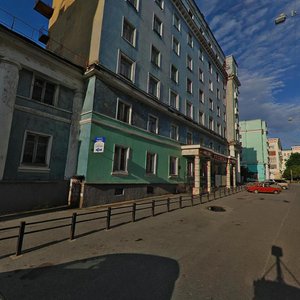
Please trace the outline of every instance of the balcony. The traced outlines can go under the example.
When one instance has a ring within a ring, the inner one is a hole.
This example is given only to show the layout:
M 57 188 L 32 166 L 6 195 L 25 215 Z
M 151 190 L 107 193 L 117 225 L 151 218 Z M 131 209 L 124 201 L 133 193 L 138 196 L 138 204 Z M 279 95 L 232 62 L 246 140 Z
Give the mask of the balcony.
M 36 0 L 36 2 L 34 8 L 34 9 L 48 19 L 50 19 L 52 16 L 54 10 L 50 4 L 45 3 L 45 2 L 40 0 Z

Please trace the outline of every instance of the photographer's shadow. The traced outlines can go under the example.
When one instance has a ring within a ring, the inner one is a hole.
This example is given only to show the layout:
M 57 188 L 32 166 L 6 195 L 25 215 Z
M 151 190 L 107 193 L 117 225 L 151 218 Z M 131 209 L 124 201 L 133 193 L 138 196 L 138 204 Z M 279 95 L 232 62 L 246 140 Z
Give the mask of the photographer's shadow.
M 256 280 L 253 282 L 254 290 L 254 296 L 253 300 L 300 300 L 300 283 L 294 275 L 289 269 L 283 262 L 280 258 L 283 256 L 282 248 L 276 246 L 272 246 L 272 254 L 276 259 L 275 263 L 268 269 L 261 279 Z M 293 286 L 286 283 L 284 279 L 284 274 L 288 274 L 298 286 L 298 287 Z M 276 276 L 275 280 L 266 279 L 267 275 L 274 271 L 276 272 Z

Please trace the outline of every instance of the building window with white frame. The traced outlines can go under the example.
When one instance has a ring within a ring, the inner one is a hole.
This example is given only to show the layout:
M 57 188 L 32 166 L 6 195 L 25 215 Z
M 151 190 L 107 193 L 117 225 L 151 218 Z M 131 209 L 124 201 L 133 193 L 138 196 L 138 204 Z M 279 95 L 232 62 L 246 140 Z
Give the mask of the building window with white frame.
M 55 99 L 56 90 L 57 86 L 54 84 L 40 77 L 36 76 L 34 76 L 34 80 L 32 90 L 31 99 L 50 105 L 54 105 Z
M 221 115 L 221 110 L 219 106 L 217 106 L 217 116 L 220 117 Z
M 157 154 L 149 152 L 147 152 L 146 155 L 146 174 L 156 174 L 156 166 Z
M 170 138 L 177 141 L 179 137 L 178 130 L 178 126 L 177 126 L 173 124 L 171 124 L 170 133 Z
M 153 23 L 153 31 L 155 31 L 161 38 L 163 29 L 163 24 L 161 20 L 155 15 L 154 14 Z
M 204 82 L 204 74 L 201 68 L 200 67 L 198 71 L 199 79 L 201 82 Z
M 216 72 L 216 78 L 217 82 L 220 82 L 220 77 L 218 72 Z
M 204 98 L 205 100 L 204 96 L 204 92 L 200 89 L 199 90 L 199 103 L 204 103 Z
M 220 91 L 221 90 L 217 89 L 217 99 L 220 100 Z
M 187 134 L 187 140 L 186 141 L 187 145 L 192 145 L 193 143 L 193 134 L 192 133 L 188 131 Z
M 130 4 L 137 10 L 138 10 L 138 8 L 139 0 L 125 0 Z
M 136 34 L 136 30 L 134 26 L 124 18 L 123 25 L 122 37 L 129 43 L 133 46 L 135 47 Z
M 204 113 L 201 111 L 199 111 L 199 124 L 204 125 Z
M 193 35 L 190 33 L 188 33 L 187 38 L 187 43 L 192 49 L 193 47 Z
M 124 147 L 119 145 L 115 145 L 114 152 L 113 171 L 114 172 L 127 172 L 128 164 L 129 153 L 129 149 L 128 147 Z
M 173 36 L 172 41 L 172 49 L 179 57 L 180 53 L 180 44 L 178 40 Z
M 152 65 L 153 63 L 156 67 L 160 67 L 161 63 L 161 54 L 159 50 L 155 47 L 152 44 L 151 51 L 151 59 Z
M 154 0 L 156 3 L 160 8 L 161 9 L 165 8 L 164 7 L 164 0 Z
M 122 75 L 122 76 L 131 81 L 134 81 L 134 69 L 135 65 L 134 61 L 127 57 L 127 56 L 120 52 L 119 65 L 119 67 L 118 74 Z
M 192 94 L 193 90 L 193 84 L 191 79 L 187 78 L 186 85 L 186 89 L 188 93 Z
M 209 82 L 209 90 L 213 92 L 213 83 L 210 79 Z
M 202 61 L 203 63 L 204 57 L 202 49 L 199 49 L 199 57 L 200 61 Z
M 178 71 L 177 67 L 176 67 L 173 65 L 171 65 L 171 75 L 170 73 L 171 80 L 178 84 L 178 80 L 179 76 L 178 75 Z
M 148 115 L 148 131 L 152 133 L 158 134 L 158 118 L 155 117 L 151 115 Z
M 181 30 L 181 26 L 180 17 L 179 19 L 178 15 L 174 14 L 173 17 L 173 24 L 175 28 L 179 31 Z
M 212 65 L 209 61 L 208 64 L 209 71 L 212 75 Z
M 158 79 L 157 79 L 153 76 L 149 74 L 148 89 L 148 93 L 157 98 L 159 98 L 160 94 L 159 96 L 160 88 L 160 83 Z
M 26 131 L 25 134 L 21 162 L 21 167 L 28 167 L 49 168 L 52 137 L 44 134 Z
M 123 122 L 131 124 L 131 106 L 128 104 L 124 102 L 119 99 L 118 98 L 117 107 L 116 119 Z
M 173 156 L 170 156 L 169 161 L 169 176 L 177 176 L 178 174 L 178 158 Z
M 178 97 L 179 97 L 177 93 L 171 90 L 170 91 L 170 106 L 176 109 L 178 109 L 179 105 L 178 104 Z
M 221 125 L 218 123 L 217 126 L 217 133 L 220 135 L 222 135 Z
M 226 112 L 223 113 L 223 119 L 225 123 L 227 120 Z
M 193 106 L 191 102 L 190 101 L 186 101 L 186 116 L 192 119 L 193 119 Z
M 187 67 L 191 72 L 193 69 L 193 61 L 191 57 L 192 56 L 187 55 Z
M 193 161 L 189 160 L 187 162 L 187 176 L 190 177 L 194 177 L 194 165 Z
M 210 130 L 214 130 L 214 122 L 212 118 L 210 116 L 209 120 L 209 124 L 208 125 L 210 126 L 208 126 Z
M 214 108 L 214 104 L 212 99 L 209 99 L 209 108 L 212 112 Z

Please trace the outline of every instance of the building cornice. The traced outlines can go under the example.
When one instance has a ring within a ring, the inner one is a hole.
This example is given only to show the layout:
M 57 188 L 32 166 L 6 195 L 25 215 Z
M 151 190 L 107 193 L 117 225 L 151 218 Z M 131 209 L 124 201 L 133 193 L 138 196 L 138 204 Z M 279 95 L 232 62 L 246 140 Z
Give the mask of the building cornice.
M 228 76 L 228 80 L 231 80 L 235 82 L 237 86 L 241 86 L 241 84 L 238 78 L 235 74 L 229 74 Z

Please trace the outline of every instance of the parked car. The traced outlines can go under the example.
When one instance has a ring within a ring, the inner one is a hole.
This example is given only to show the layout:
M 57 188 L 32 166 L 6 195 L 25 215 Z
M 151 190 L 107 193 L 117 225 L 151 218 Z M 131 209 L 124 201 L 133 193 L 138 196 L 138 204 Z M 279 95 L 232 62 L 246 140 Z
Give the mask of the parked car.
M 283 190 L 284 188 L 284 190 L 289 188 L 289 184 L 286 180 L 280 179 L 274 179 L 275 183 L 281 187 Z
M 246 187 L 247 191 L 257 193 L 272 193 L 277 194 L 281 192 L 281 187 L 279 186 L 274 185 L 267 182 L 263 182 L 261 183 L 257 183 L 250 185 L 249 185 Z

